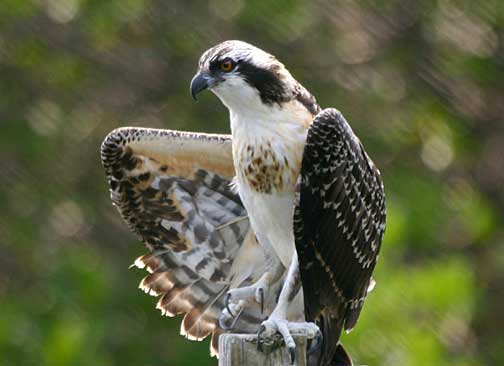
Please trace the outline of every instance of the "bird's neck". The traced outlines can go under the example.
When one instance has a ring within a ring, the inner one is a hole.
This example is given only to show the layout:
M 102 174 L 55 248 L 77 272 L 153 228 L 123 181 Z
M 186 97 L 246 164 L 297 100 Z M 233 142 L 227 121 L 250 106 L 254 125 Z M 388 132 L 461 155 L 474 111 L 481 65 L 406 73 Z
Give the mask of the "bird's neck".
M 229 108 L 231 129 L 234 141 L 246 140 L 259 145 L 262 141 L 276 138 L 280 141 L 292 138 L 297 141 L 301 136 L 303 144 L 307 131 L 314 117 L 302 104 L 295 100 L 280 105 L 276 104 L 267 105 L 261 104 L 257 106 L 244 104 L 244 107 L 234 108 Z

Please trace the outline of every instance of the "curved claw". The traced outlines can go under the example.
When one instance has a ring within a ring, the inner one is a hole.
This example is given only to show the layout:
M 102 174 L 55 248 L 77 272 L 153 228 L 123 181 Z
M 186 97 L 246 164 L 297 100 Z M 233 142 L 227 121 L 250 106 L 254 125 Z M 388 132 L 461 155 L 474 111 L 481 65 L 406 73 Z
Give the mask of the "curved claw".
M 290 346 L 292 347 L 288 347 L 289 353 L 290 355 L 291 365 L 294 364 L 295 360 L 296 353 L 296 349 L 295 346 Z
M 265 330 L 266 329 L 264 325 L 261 325 L 259 328 L 257 335 L 257 349 L 258 351 L 263 352 L 262 344 L 261 340 L 262 334 Z
M 225 300 L 225 307 L 231 316 L 232 317 L 234 318 L 234 315 L 231 310 L 229 306 L 229 304 L 231 297 L 231 293 L 228 292 L 226 295 Z
M 219 321 L 219 325 L 224 331 L 228 331 L 232 329 L 232 326 L 231 325 L 227 325 L 225 322 Z
M 259 288 L 258 290 L 260 297 L 261 314 L 262 316 L 264 313 L 264 290 L 263 288 Z
M 316 352 L 321 348 L 323 339 L 323 335 L 321 331 L 319 329 L 316 334 L 311 343 L 310 347 L 307 351 L 307 355 L 310 355 Z
M 219 326 L 226 331 L 229 330 L 231 330 L 234 322 L 230 320 L 233 318 L 231 318 L 223 311 L 222 311 L 219 316 Z

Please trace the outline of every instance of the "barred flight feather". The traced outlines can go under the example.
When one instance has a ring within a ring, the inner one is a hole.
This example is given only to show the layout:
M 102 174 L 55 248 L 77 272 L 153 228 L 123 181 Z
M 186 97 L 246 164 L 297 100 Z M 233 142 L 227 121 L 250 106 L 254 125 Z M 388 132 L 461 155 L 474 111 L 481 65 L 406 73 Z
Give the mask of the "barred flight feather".
M 218 336 L 224 331 L 219 326 L 219 315 L 224 306 L 223 296 L 231 285 L 238 287 L 255 282 L 264 271 L 264 258 L 250 229 L 247 213 L 237 193 L 233 192 L 230 182 L 234 174 L 231 152 L 231 136 L 190 133 L 175 131 L 138 128 L 121 128 L 111 132 L 102 143 L 101 155 L 110 189 L 111 199 L 130 228 L 145 244 L 150 252 L 138 258 L 133 265 L 150 273 L 142 279 L 139 287 L 148 294 L 160 297 L 156 306 L 166 316 L 185 314 L 181 324 L 181 334 L 192 340 L 200 340 L 212 334 L 211 353 L 217 355 Z M 243 311 L 234 328 L 233 332 L 246 332 L 256 328 L 263 319 L 258 308 L 251 307 Z M 240 263 L 240 273 L 234 265 L 235 260 Z

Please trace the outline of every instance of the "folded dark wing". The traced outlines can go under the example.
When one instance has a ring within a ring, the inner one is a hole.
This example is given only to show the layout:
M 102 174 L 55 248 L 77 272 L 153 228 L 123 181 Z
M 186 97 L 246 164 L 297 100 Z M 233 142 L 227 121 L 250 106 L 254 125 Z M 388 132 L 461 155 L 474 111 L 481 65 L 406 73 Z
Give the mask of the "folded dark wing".
M 250 268 L 241 268 L 239 275 L 246 282 L 252 281 L 262 267 L 261 253 L 254 249 L 257 245 L 255 238 L 249 231 L 250 227 L 246 211 L 236 193 L 232 190 L 231 182 L 234 172 L 232 161 L 230 136 L 139 128 L 121 128 L 111 132 L 105 139 L 101 148 L 101 155 L 111 193 L 111 199 L 130 228 L 147 246 L 149 253 L 137 259 L 134 264 L 151 272 L 141 282 L 140 287 L 147 293 L 160 297 L 157 307 L 166 315 L 185 314 L 181 329 L 181 333 L 192 339 L 203 339 L 211 333 L 218 335 L 222 332 L 218 325 L 218 318 L 223 305 L 223 296 L 238 274 L 233 267 L 234 260 L 245 251 L 253 252 Z M 259 323 L 260 318 L 251 313 L 242 315 L 243 321 Z M 213 345 L 216 352 L 217 337 L 213 337 Z
M 374 283 L 371 275 L 375 266 L 385 228 L 385 207 L 383 186 L 379 172 L 365 152 L 361 144 L 339 111 L 332 109 L 326 109 L 317 115 L 309 129 L 302 163 L 298 201 L 295 209 L 294 228 L 304 294 L 306 315 L 309 320 L 316 320 L 333 336 L 331 341 L 335 348 L 342 328 L 349 330 L 355 325 L 368 290 Z

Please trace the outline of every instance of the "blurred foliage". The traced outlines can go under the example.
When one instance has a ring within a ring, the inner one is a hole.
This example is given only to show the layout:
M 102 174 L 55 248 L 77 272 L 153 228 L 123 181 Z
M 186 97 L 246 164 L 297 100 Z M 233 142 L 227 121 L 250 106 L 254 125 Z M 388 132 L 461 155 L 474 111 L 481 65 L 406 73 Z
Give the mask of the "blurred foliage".
M 1 0 L 0 5 L 0 263 L 0 365 L 216 365 L 208 355 L 208 342 L 190 342 L 178 335 L 180 319 L 163 318 L 154 308 L 155 300 L 135 288 L 143 274 L 126 268 L 144 249 L 131 234 L 110 204 L 99 156 L 99 146 L 106 133 L 119 126 L 130 125 L 214 132 L 228 132 L 228 112 L 210 92 L 194 105 L 187 89 L 201 52 L 224 39 L 246 40 L 277 55 L 298 79 L 317 96 L 322 106 L 335 106 L 343 112 L 383 173 L 388 199 L 389 225 L 375 276 L 379 285 L 369 298 L 355 331 L 341 338 L 355 359 L 360 364 L 406 366 L 504 364 L 504 229 L 504 4 L 501 0 L 347 1 L 263 1 L 217 0 L 205 1 L 123 0 Z

